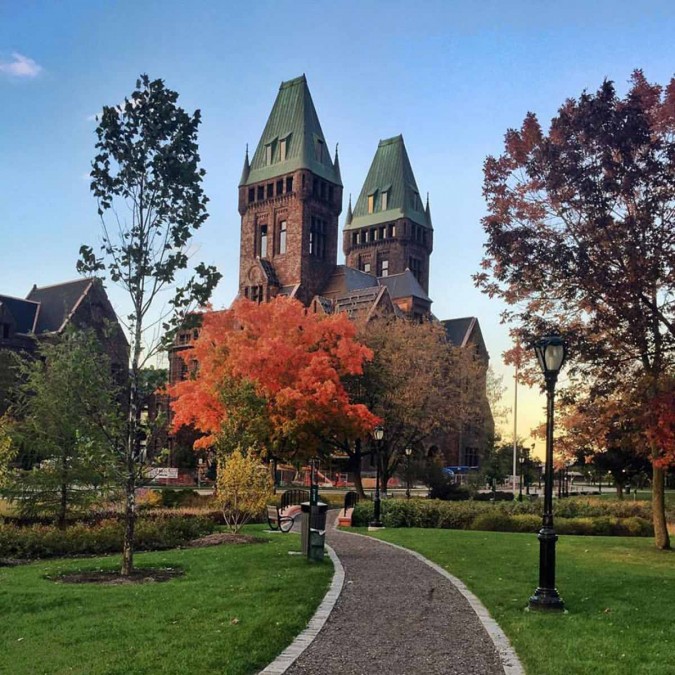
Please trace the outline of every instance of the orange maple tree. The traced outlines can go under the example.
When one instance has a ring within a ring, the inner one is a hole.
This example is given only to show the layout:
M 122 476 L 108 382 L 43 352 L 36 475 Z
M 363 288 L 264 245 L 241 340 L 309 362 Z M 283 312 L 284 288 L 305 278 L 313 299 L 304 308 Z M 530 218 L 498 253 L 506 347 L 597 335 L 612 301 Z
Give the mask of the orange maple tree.
M 174 416 L 173 431 L 189 424 L 204 435 L 195 442 L 196 448 L 215 447 L 221 441 L 224 427 L 247 438 L 241 444 L 244 448 L 252 441 L 268 454 L 278 458 L 316 454 L 320 444 L 319 438 L 331 430 L 357 438 L 370 432 L 380 421 L 365 405 L 352 403 L 341 381 L 345 376 L 361 375 L 364 362 L 372 358 L 372 351 L 355 340 L 356 329 L 345 315 L 323 316 L 309 313 L 297 300 L 279 297 L 266 304 L 257 304 L 244 299 L 237 300 L 229 310 L 205 313 L 199 337 L 183 356 L 193 372 L 192 377 L 169 388 Z

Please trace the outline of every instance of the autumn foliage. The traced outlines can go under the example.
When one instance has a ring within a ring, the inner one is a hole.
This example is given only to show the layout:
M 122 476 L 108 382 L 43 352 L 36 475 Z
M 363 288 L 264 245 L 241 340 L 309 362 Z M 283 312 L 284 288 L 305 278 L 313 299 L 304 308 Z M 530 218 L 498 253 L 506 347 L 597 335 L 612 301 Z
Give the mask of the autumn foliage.
M 262 513 L 265 509 L 266 504 L 273 499 L 273 487 L 272 480 L 269 470 L 256 456 L 254 452 L 248 452 L 244 454 L 237 448 L 224 460 L 223 465 L 218 473 L 216 500 L 221 508 L 226 524 L 232 532 L 237 533 L 252 518 Z
M 654 518 L 657 546 L 669 547 L 664 508 L 662 471 L 668 454 L 657 445 L 668 440 L 669 414 L 673 407 L 673 395 L 662 394 L 663 380 L 673 376 L 675 347 L 675 142 L 675 77 L 665 87 L 648 81 L 640 70 L 633 72 L 627 94 L 620 98 L 613 83 L 605 80 L 595 93 L 587 92 L 565 101 L 545 131 L 534 114 L 528 113 L 520 129 L 511 129 L 506 132 L 503 154 L 485 159 L 483 189 L 489 212 L 482 221 L 487 237 L 482 269 L 473 279 L 483 291 L 508 303 L 502 318 L 512 324 L 511 334 L 524 345 L 554 329 L 563 333 L 571 344 L 571 358 L 565 372 L 590 387 L 591 399 L 617 396 L 626 402 L 640 391 L 639 410 L 663 410 L 658 415 L 648 414 L 641 418 L 642 432 L 652 437 Z M 524 367 L 524 377 L 533 376 L 533 361 Z
M 204 435 L 194 444 L 198 447 L 212 447 L 219 443 L 223 430 L 245 435 L 263 451 L 278 457 L 314 454 L 318 448 L 318 436 L 338 428 L 357 437 L 368 433 L 379 421 L 364 405 L 351 403 L 342 381 L 343 377 L 361 374 L 364 362 L 372 358 L 372 352 L 355 340 L 355 327 L 345 315 L 323 316 L 308 313 L 301 303 L 279 296 L 268 304 L 257 304 L 244 299 L 237 300 L 229 310 L 204 314 L 200 336 L 184 355 L 194 374 L 171 388 L 174 431 L 185 425 L 191 425 Z

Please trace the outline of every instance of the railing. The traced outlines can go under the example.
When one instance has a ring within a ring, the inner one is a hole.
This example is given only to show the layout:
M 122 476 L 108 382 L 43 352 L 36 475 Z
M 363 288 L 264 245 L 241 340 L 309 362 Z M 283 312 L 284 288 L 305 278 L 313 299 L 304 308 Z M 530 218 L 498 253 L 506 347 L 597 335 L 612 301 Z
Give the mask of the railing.
M 287 507 L 293 505 L 299 505 L 310 500 L 310 494 L 307 490 L 297 489 L 291 489 L 284 492 L 281 498 L 281 502 L 280 509 L 282 510 Z
M 354 491 L 350 491 L 345 494 L 344 501 L 344 516 L 349 508 L 353 508 L 360 499 L 360 495 Z

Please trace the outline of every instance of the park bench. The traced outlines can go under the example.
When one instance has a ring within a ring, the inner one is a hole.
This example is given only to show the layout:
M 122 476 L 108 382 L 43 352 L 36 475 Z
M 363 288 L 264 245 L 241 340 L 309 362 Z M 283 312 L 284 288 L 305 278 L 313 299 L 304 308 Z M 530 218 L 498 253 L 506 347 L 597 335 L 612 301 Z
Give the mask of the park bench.
M 338 516 L 338 526 L 351 526 L 353 510 L 355 505 L 359 501 L 360 497 L 358 493 L 354 491 L 350 491 L 345 494 L 343 507 Z
M 282 514 L 278 506 L 274 505 L 267 505 L 267 518 L 270 530 L 279 530 L 284 533 L 288 532 L 292 529 L 294 522 L 294 516 L 282 515 Z
M 282 494 L 280 505 L 267 505 L 267 517 L 269 526 L 271 530 L 279 530 L 282 532 L 288 532 L 292 529 L 295 519 L 301 512 L 301 503 L 309 501 L 310 496 L 308 490 L 296 489 L 291 489 Z

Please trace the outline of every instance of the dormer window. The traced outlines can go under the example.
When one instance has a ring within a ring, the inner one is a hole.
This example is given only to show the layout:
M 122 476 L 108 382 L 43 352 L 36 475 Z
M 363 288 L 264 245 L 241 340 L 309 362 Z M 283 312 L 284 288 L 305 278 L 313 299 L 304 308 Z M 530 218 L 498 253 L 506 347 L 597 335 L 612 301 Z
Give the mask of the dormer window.
M 279 144 L 280 154 L 280 161 L 285 161 L 287 156 L 287 139 L 285 138 L 280 140 Z
M 317 161 L 323 164 L 324 150 L 324 143 L 322 139 L 317 138 L 315 144 L 315 152 Z
M 273 143 L 270 143 L 265 146 L 265 151 L 266 165 L 270 165 L 272 164 L 273 152 Z
M 376 193 L 374 192 L 368 195 L 368 213 L 370 214 L 374 213 L 375 209 L 375 201 Z
M 388 208 L 389 196 L 389 192 L 390 191 L 386 190 L 381 193 L 381 210 L 385 212 Z

